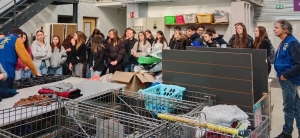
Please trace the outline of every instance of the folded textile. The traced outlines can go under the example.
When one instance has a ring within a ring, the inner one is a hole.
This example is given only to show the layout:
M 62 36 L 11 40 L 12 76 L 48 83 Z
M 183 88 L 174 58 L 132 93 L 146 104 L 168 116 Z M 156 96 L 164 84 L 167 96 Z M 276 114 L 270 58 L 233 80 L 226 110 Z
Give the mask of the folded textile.
M 56 94 L 58 96 L 66 98 L 75 99 L 81 96 L 82 96 L 81 91 L 82 90 L 75 88 L 77 89 L 72 89 L 71 91 L 59 92 L 54 91 L 49 89 L 41 89 L 37 92 L 40 94 Z
M 18 92 L 14 89 L 6 89 L 0 88 L 0 103 L 2 100 L 2 98 L 9 98 L 14 96 L 19 93 L 20 92 Z
M 45 106 L 50 104 L 54 101 L 50 100 L 51 99 L 47 96 L 43 95 L 33 95 L 35 96 L 30 96 L 27 98 L 20 99 L 19 101 L 14 104 L 14 107 L 19 106 L 30 106 L 34 105 L 41 106 Z M 40 101 L 42 102 L 39 102 Z
M 208 122 L 209 122 L 220 125 L 224 125 L 229 124 L 227 125 L 231 126 L 233 122 L 238 121 L 246 120 L 250 117 L 247 114 L 238 107 L 235 105 L 215 105 L 217 106 L 204 107 L 202 111 L 202 112 L 206 114 L 207 123 Z M 205 121 L 204 119 L 203 121 Z
M 73 87 L 73 86 L 70 82 L 64 83 L 66 82 L 62 82 L 51 86 L 43 86 L 43 89 L 47 89 L 52 90 L 56 92 L 63 92 L 70 91 Z

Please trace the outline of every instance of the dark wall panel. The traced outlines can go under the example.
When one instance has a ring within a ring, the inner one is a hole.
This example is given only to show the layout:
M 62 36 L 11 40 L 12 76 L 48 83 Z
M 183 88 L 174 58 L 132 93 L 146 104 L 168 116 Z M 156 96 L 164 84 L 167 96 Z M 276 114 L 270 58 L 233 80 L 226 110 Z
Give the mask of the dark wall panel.
M 222 65 L 233 66 L 252 67 L 251 58 L 251 54 L 247 54 L 250 56 L 240 56 L 245 54 L 235 53 L 228 53 L 224 52 L 224 53 L 219 52 L 199 51 L 190 52 L 192 51 L 169 50 L 164 50 L 162 56 L 163 56 L 163 60 L 167 61 L 170 60 L 175 60 L 179 62 L 185 62 L 201 64 L 206 63 Z
M 229 104 L 236 105 L 241 108 L 243 107 L 246 108 L 251 108 L 253 109 L 252 99 L 252 95 L 239 93 L 231 93 L 224 91 L 220 90 L 203 88 L 198 86 L 193 86 L 189 84 L 184 84 L 176 82 L 163 81 L 165 82 L 163 83 L 170 84 L 179 85 L 186 88 L 187 90 L 192 91 L 211 94 L 216 95 L 216 103 L 219 104 Z M 196 102 L 198 101 L 193 101 Z
M 175 72 L 164 71 L 163 74 L 164 79 L 163 80 L 174 82 L 176 82 L 185 84 L 187 83 L 191 85 L 207 88 L 220 90 L 229 92 L 234 93 L 243 93 L 247 94 L 252 95 L 252 81 L 232 80 L 231 80 L 224 78 L 216 78 L 205 76 L 201 76 L 189 74 L 186 74 Z
M 268 76 L 267 71 L 268 69 L 266 61 L 267 56 L 266 51 L 267 50 L 255 49 L 242 49 L 222 48 L 205 48 L 191 47 L 187 47 L 187 50 L 206 51 L 224 52 L 241 53 L 247 53 L 252 54 L 253 70 L 253 83 L 254 101 L 256 102 L 262 97 L 262 93 L 264 92 L 268 92 Z
M 169 84 L 173 84 L 182 86 L 187 88 L 188 90 L 216 95 L 217 103 L 228 104 L 233 104 L 238 106 L 241 108 L 247 108 L 247 111 L 252 111 L 254 103 L 253 100 L 253 89 L 252 58 L 251 54 L 247 53 L 235 53 L 223 52 L 205 51 L 201 52 L 197 51 L 189 51 L 167 50 L 163 50 L 163 79 L 164 83 Z
M 225 78 L 231 79 L 242 80 L 252 80 L 252 76 L 249 72 L 253 71 L 251 67 L 244 67 L 224 66 L 220 65 L 204 64 L 200 64 L 202 65 L 184 62 L 179 62 L 175 60 L 167 60 L 169 61 L 163 60 L 163 65 L 164 71 L 170 71 L 186 73 L 186 70 L 188 66 L 189 72 L 187 73 L 192 74 L 196 74 L 206 76 Z M 212 74 L 213 72 L 213 76 L 211 76 Z

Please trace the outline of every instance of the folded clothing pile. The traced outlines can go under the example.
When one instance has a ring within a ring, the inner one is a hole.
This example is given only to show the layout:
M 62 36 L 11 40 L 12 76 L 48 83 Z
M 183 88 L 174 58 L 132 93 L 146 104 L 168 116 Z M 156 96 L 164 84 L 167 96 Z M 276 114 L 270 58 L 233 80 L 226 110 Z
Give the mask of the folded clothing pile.
M 0 88 L 0 103 L 2 100 L 2 98 L 8 98 L 12 97 L 17 94 L 20 92 L 18 92 L 14 89 L 6 89 Z
M 16 89 L 20 89 L 34 86 L 44 84 L 60 81 L 70 77 L 71 76 L 66 75 L 65 77 L 65 75 L 53 74 L 44 74 L 43 76 L 39 77 L 22 78 L 18 80 L 15 80 L 14 83 L 14 88 Z
M 51 86 L 45 86 L 37 92 L 40 94 L 56 94 L 58 96 L 66 98 L 75 99 L 81 96 L 82 96 L 81 91 L 80 89 L 76 88 L 74 88 L 72 84 L 70 82 L 64 83 L 66 82 L 62 82 Z
M 14 107 L 19 106 L 32 106 L 34 105 L 39 106 L 43 106 L 50 105 L 52 102 L 48 96 L 44 95 L 33 95 L 35 96 L 30 96 L 27 98 L 20 99 L 19 101 L 14 104 Z
M 250 126 L 250 122 L 248 120 L 249 116 L 243 111 L 238 107 L 235 105 L 215 105 L 217 106 L 204 107 L 202 111 L 201 112 L 205 114 L 206 118 L 202 116 L 200 119 L 201 122 L 208 122 L 217 125 L 226 127 L 233 128 L 240 130 L 246 130 Z M 222 132 L 217 132 L 210 130 L 202 128 L 198 128 L 196 134 L 195 138 L 199 138 L 204 136 L 208 138 L 229 138 L 231 137 L 227 134 L 222 134 Z

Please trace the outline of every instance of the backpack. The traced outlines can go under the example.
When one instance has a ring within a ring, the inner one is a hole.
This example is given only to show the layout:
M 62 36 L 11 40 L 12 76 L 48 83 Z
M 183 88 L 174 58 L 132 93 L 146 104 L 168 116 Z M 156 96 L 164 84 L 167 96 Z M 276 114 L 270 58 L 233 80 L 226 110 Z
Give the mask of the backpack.
M 268 59 L 270 63 L 270 64 L 274 64 L 275 53 L 275 49 L 271 43 L 269 39 L 267 40 L 269 44 L 270 57 L 269 55 Z

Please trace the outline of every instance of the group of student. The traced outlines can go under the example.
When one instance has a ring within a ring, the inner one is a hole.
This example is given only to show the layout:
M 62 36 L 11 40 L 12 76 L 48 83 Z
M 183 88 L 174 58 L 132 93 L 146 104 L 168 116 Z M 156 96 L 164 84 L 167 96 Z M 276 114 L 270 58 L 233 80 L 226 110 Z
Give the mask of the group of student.
M 196 27 L 192 25 L 187 28 L 187 32 L 184 34 L 179 27 L 175 27 L 175 32 L 169 44 L 168 44 L 162 31 L 158 31 L 155 40 L 149 30 L 138 33 L 138 39 L 134 39 L 135 31 L 130 28 L 126 29 L 124 35 L 120 38 L 116 29 L 111 29 L 106 38 L 97 28 L 93 33 L 88 40 L 84 33 L 78 31 L 67 36 L 62 45 L 58 36 L 53 36 L 51 44 L 47 44 L 44 40 L 44 34 L 42 30 L 36 31 L 37 39 L 31 44 L 31 51 L 28 42 L 27 35 L 18 28 L 13 29 L 9 35 L 0 38 L 0 88 L 12 88 L 13 81 L 20 68 L 24 72 L 31 70 L 33 75 L 38 76 L 47 73 L 61 73 L 61 69 L 65 66 L 72 74 L 87 77 L 88 71 L 92 74 L 98 74 L 103 75 L 108 67 L 110 73 L 117 71 L 133 71 L 133 67 L 137 64 L 137 57 L 142 56 L 165 49 L 178 49 L 183 50 L 188 46 L 194 46 L 221 47 L 226 43 L 227 47 L 237 48 L 266 49 L 269 58 L 271 44 L 265 27 L 259 26 L 255 28 L 255 40 L 248 34 L 245 26 L 242 22 L 235 25 L 236 32 L 227 43 L 222 39 L 222 35 L 217 34 L 213 28 L 208 29 L 204 32 L 204 26 Z M 293 31 L 292 25 L 287 20 L 277 20 L 274 26 L 274 33 L 281 41 L 276 53 L 274 61 L 274 65 L 282 90 L 283 96 L 284 116 L 285 122 L 282 133 L 275 138 L 291 138 L 292 136 L 294 119 L 296 119 L 298 131 L 300 130 L 300 101 L 299 94 L 297 89 L 300 84 L 300 42 L 292 35 Z M 270 73 L 271 64 L 268 59 L 269 69 Z
M 84 78 L 88 78 L 92 77 L 96 74 L 100 76 L 105 74 L 109 69 L 109 73 L 113 73 L 117 71 L 133 72 L 135 66 L 138 66 L 137 58 L 141 56 L 145 56 L 165 49 L 186 50 L 186 46 L 213 47 L 217 47 L 224 48 L 228 47 L 237 48 L 244 48 L 267 49 L 268 57 L 270 54 L 270 42 L 265 28 L 259 25 L 255 30 L 255 40 L 248 34 L 245 25 L 242 23 L 236 23 L 235 25 L 236 33 L 230 39 L 228 43 L 223 39 L 223 35 L 217 33 L 214 28 L 204 29 L 206 28 L 202 25 L 197 26 L 193 25 L 188 26 L 186 33 L 182 32 L 181 27 L 177 26 L 174 29 L 174 33 L 168 43 L 163 31 L 157 31 L 154 39 L 151 31 L 149 30 L 138 32 L 136 37 L 136 32 L 128 27 L 120 38 L 116 29 L 109 30 L 107 38 L 98 28 L 94 30 L 91 36 L 87 37 L 84 33 L 80 31 L 70 34 L 63 40 L 56 35 L 52 36 L 50 44 L 45 41 L 44 31 L 40 30 L 36 31 L 36 39 L 29 45 L 27 33 L 18 30 L 16 35 L 22 39 L 24 47 L 31 58 L 25 60 L 33 60 L 35 70 L 36 68 L 38 74 L 55 74 L 74 75 Z M 8 76 L 9 79 L 17 80 L 21 78 L 28 77 L 35 75 L 23 61 L 18 57 L 14 67 L 14 74 Z M 271 69 L 271 64 L 268 60 L 269 66 L 268 73 Z

